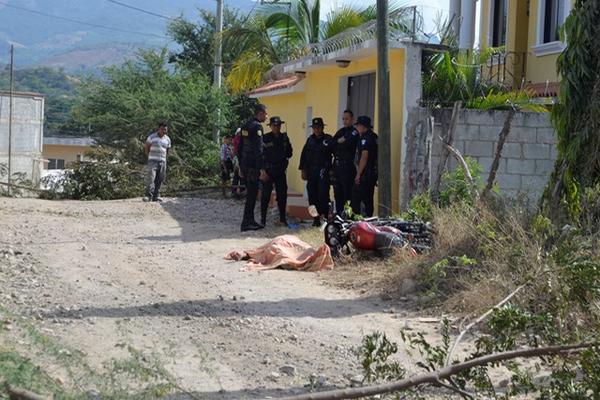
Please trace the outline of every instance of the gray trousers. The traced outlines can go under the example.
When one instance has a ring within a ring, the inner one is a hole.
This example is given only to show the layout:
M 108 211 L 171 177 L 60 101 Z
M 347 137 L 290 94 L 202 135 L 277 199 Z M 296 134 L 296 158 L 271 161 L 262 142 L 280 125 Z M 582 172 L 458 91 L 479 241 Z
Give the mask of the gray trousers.
M 155 201 L 158 197 L 159 191 L 162 184 L 165 178 L 166 174 L 166 161 L 149 160 L 147 165 L 146 188 L 146 195 Z

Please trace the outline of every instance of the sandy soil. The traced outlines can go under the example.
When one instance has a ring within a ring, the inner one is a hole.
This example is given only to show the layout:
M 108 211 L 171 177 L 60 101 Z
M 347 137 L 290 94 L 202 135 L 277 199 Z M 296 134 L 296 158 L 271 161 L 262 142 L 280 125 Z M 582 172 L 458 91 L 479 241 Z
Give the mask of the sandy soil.
M 1 198 L 0 203 L 0 250 L 4 249 L 7 261 L 0 265 L 0 303 L 6 310 L 23 316 L 54 341 L 81 354 L 90 368 L 102 370 L 110 360 L 125 357 L 129 346 L 161 362 L 183 390 L 177 398 L 190 397 L 216 399 L 261 398 L 307 391 L 310 381 L 323 388 L 349 386 L 361 372 L 353 349 L 360 344 L 362 336 L 375 330 L 387 332 L 392 338 L 399 339 L 400 329 L 406 327 L 423 332 L 435 340 L 440 323 L 405 311 L 404 303 L 394 304 L 375 295 L 333 288 L 324 283 L 323 274 L 277 270 L 259 273 L 239 271 L 242 264 L 225 261 L 222 256 L 234 248 L 252 248 L 285 231 L 273 229 L 244 235 L 239 232 L 241 204 L 229 200 L 189 199 L 166 199 L 164 203 L 144 203 L 139 200 L 96 202 L 49 201 Z M 57 366 L 50 373 L 67 385 L 77 385 L 76 377 Z M 27 349 L 30 343 L 20 339 L 15 345 Z M 405 357 L 402 361 L 410 371 L 411 360 Z

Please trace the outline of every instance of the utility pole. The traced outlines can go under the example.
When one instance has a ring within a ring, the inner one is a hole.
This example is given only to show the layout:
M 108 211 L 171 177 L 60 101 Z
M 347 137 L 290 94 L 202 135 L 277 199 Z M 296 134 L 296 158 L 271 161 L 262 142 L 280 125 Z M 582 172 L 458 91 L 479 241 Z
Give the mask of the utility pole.
M 14 78 L 14 45 L 11 44 L 10 53 L 10 78 L 9 101 L 9 110 L 8 133 L 8 187 L 7 191 L 9 196 L 11 193 L 11 187 L 12 165 L 12 124 L 13 102 Z
M 379 142 L 378 167 L 379 171 L 378 189 L 379 199 L 379 216 L 384 217 L 388 217 L 391 212 L 392 201 L 391 190 L 392 185 L 391 174 L 391 139 L 390 116 L 390 82 L 389 59 L 389 23 L 388 0 L 377 0 L 377 79 L 378 101 L 378 120 Z
M 223 19 L 223 0 L 216 0 L 217 4 L 216 15 L 216 31 L 215 35 L 216 41 L 213 86 L 220 89 L 222 85 L 222 41 Z M 213 135 L 213 139 L 218 145 L 220 133 L 219 128 L 215 128 Z M 217 115 L 218 121 L 220 121 L 221 115 L 220 107 L 217 111 Z

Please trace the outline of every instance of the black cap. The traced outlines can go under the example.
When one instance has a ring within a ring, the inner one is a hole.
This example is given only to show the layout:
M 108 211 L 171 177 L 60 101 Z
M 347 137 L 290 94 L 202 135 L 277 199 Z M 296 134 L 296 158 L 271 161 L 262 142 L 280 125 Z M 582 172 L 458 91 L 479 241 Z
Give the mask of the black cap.
M 319 117 L 317 117 L 312 119 L 312 123 L 310 127 L 312 127 L 319 126 L 324 127 L 325 125 L 323 121 L 323 118 Z
M 272 117 L 271 117 L 268 125 L 280 125 L 286 122 L 284 120 L 283 122 L 279 116 L 274 116 Z
M 370 129 L 373 128 L 371 121 L 371 118 L 367 116 L 359 116 L 356 121 L 355 125 L 361 125 L 366 127 Z

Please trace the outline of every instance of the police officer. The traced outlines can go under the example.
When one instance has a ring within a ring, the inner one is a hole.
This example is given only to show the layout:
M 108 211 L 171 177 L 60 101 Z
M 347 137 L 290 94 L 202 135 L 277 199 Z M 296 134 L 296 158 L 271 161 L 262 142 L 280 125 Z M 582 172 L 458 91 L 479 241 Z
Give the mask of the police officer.
M 262 168 L 262 127 L 261 123 L 265 121 L 267 117 L 267 111 L 266 106 L 259 104 L 255 106 L 255 116 L 244 124 L 241 131 L 241 138 L 238 150 L 238 155 L 240 158 L 240 175 L 246 179 L 246 198 L 243 219 L 241 225 L 241 231 L 257 230 L 265 228 L 256 222 L 254 216 L 254 212 L 258 191 L 259 179 L 262 180 L 266 179 L 266 173 Z
M 374 208 L 373 201 L 374 191 L 378 177 L 378 151 L 377 136 L 372 129 L 371 119 L 366 116 L 361 116 L 357 118 L 356 128 L 359 134 L 359 141 L 357 147 L 357 161 L 358 159 L 357 171 L 354 180 L 354 185 L 352 199 L 352 208 L 354 213 L 362 215 L 367 218 L 373 216 Z
M 287 226 L 286 210 L 287 198 L 287 188 L 286 171 L 288 164 L 288 160 L 292 157 L 293 151 L 290 141 L 286 133 L 281 131 L 281 126 L 284 122 L 277 116 L 270 118 L 269 125 L 271 132 L 266 133 L 263 137 L 263 163 L 262 167 L 266 173 L 266 178 L 262 183 L 261 210 L 261 225 L 266 225 L 267 212 L 270 199 L 273 188 L 275 186 L 279 216 L 278 226 Z
M 311 129 L 313 133 L 307 140 L 302 151 L 299 169 L 302 171 L 302 179 L 307 181 L 307 189 L 310 204 L 315 206 L 320 216 L 314 218 L 313 226 L 321 226 L 321 216 L 327 216 L 329 204 L 329 192 L 330 188 L 329 173 L 331 167 L 332 157 L 331 149 L 329 143 L 332 139 L 331 135 L 325 134 L 324 129 L 325 125 L 322 118 L 318 117 L 312 119 Z
M 359 134 L 353 126 L 354 120 L 353 112 L 350 110 L 345 110 L 342 117 L 343 127 L 336 132 L 330 145 L 332 149 L 334 157 L 332 175 L 332 181 L 334 190 L 336 209 L 337 215 L 342 215 L 345 205 L 352 200 L 352 192 L 354 184 L 354 179 L 356 175 L 355 158 Z

